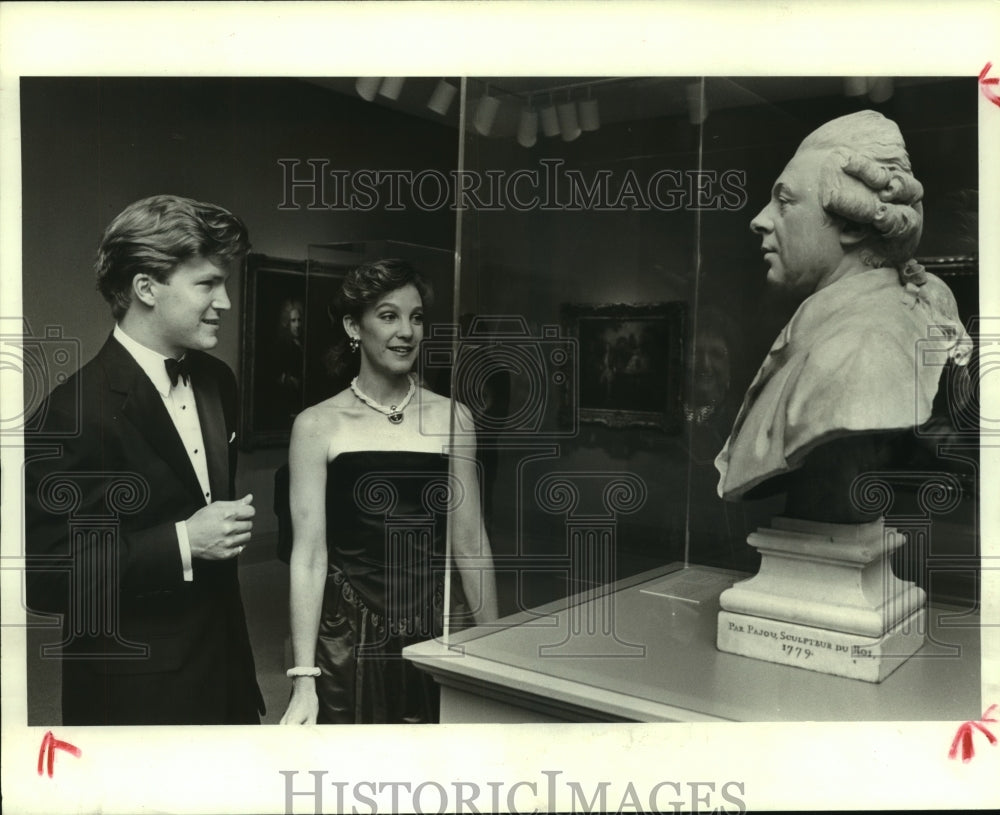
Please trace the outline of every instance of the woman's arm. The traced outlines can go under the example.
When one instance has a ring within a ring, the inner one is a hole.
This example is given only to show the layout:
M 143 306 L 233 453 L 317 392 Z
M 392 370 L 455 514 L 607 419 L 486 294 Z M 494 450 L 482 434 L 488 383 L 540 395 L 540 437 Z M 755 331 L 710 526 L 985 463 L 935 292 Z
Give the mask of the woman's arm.
M 452 459 L 453 474 L 457 478 L 464 493 L 463 499 L 455 510 L 452 520 L 452 557 L 461 580 L 463 589 L 477 624 L 482 624 L 496 619 L 498 615 L 496 589 L 491 547 L 481 512 L 480 488 L 475 461 L 467 456 L 454 455 Z M 456 409 L 466 413 L 459 425 L 472 428 L 472 419 L 464 405 L 456 402 Z M 463 437 L 462 446 L 467 446 L 470 440 Z M 471 440 L 474 449 L 475 437 L 473 433 Z
M 327 569 L 326 526 L 325 509 L 329 428 L 324 430 L 320 415 L 314 408 L 299 415 L 293 424 L 289 454 L 290 480 L 290 504 L 293 534 L 293 543 L 290 561 L 290 615 L 293 659 L 295 667 L 314 667 L 316 647 Z M 314 677 L 295 677 L 288 707 L 280 724 L 314 724 L 319 713 Z

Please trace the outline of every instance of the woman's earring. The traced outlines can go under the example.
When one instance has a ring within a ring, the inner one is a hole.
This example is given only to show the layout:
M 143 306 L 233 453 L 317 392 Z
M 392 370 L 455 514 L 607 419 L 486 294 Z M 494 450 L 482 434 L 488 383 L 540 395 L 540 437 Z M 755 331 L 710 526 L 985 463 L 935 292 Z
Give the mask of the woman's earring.
M 360 345 L 360 340 L 356 337 L 351 337 L 349 342 L 351 351 L 356 353 L 359 349 Z

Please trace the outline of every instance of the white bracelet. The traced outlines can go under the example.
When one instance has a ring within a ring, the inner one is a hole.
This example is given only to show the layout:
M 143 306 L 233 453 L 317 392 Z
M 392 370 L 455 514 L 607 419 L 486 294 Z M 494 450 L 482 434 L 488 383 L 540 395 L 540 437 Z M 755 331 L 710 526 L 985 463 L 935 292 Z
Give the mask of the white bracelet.
M 322 674 L 320 668 L 316 667 L 293 667 L 286 671 L 287 678 L 304 677 L 318 677 Z

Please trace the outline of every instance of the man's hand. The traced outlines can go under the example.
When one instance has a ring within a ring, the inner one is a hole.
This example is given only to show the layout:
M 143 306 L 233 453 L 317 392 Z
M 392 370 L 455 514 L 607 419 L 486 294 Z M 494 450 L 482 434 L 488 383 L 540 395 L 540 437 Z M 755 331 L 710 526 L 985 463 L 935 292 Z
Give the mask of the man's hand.
M 215 501 L 201 509 L 186 521 L 187 533 L 192 556 L 209 560 L 222 560 L 232 558 L 238 555 L 250 539 L 255 509 L 252 505 L 253 495 L 249 494 L 237 501 Z

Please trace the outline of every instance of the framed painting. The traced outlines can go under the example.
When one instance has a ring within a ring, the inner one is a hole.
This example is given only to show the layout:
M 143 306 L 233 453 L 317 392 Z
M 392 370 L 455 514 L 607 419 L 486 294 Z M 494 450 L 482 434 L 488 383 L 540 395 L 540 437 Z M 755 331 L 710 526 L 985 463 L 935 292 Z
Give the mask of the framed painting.
M 241 443 L 244 449 L 287 445 L 293 420 L 304 406 L 320 401 L 345 387 L 350 378 L 335 363 L 340 354 L 342 333 L 332 320 L 330 306 L 345 274 L 350 267 L 251 254 L 248 259 L 243 291 L 243 323 L 241 335 L 242 406 L 241 416 Z
M 579 356 L 579 418 L 581 422 L 595 422 L 611 427 L 651 427 L 673 432 L 680 428 L 682 419 L 681 396 L 684 357 L 683 350 L 686 307 L 682 301 L 652 304 L 563 304 L 562 319 L 566 333 L 577 340 Z

